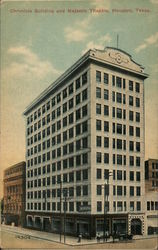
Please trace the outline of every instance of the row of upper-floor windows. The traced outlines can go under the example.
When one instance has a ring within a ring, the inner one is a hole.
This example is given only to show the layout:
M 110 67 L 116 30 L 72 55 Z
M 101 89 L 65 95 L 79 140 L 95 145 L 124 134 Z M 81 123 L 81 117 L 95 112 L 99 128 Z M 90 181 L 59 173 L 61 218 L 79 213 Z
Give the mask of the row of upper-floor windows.
M 50 114 L 47 114 L 47 116 L 42 118 L 42 120 L 40 120 L 29 127 L 27 129 L 27 135 L 29 135 L 31 134 L 42 127 L 49 124 L 50 122 L 55 120 L 55 118 L 60 118 L 60 123 L 61 125 L 61 120 L 60 116 L 61 112 L 60 111 L 60 106 L 57 110 L 57 114 L 55 110 L 53 111 L 52 112 L 52 118 Z M 66 126 L 68 125 L 66 124 L 71 124 L 86 116 L 88 113 L 88 106 L 86 105 L 84 105 L 73 112 L 67 116 L 62 119 L 63 123 L 63 127 Z M 66 105 L 65 107 L 67 107 Z M 59 124 L 59 121 L 58 122 Z
M 120 104 L 126 104 L 127 95 L 125 94 L 113 91 L 111 92 L 112 94 L 112 101 L 115 102 L 116 102 Z M 109 90 L 105 89 L 104 88 L 104 92 L 102 95 L 102 89 L 98 87 L 96 87 L 96 98 L 97 98 L 101 99 L 103 94 L 104 100 L 109 100 Z M 135 104 L 135 107 L 139 108 L 140 106 L 140 98 L 129 95 L 128 98 L 128 102 L 129 106 L 134 106 Z
M 49 189 L 41 191 L 32 191 L 27 193 L 27 197 L 28 199 L 32 199 L 51 198 L 59 198 L 61 196 L 68 197 L 66 196 L 72 197 L 76 197 L 84 195 L 88 195 L 88 185 L 81 185 L 83 186 L 78 185 L 74 187 L 64 188 L 61 190 L 60 188 L 54 189 Z
M 110 110 L 110 106 L 106 105 L 102 105 L 98 103 L 96 103 L 96 113 L 97 115 L 101 115 L 104 114 L 104 116 L 110 116 L 110 111 L 113 118 L 124 119 L 124 120 L 128 119 L 129 121 L 133 121 L 134 119 L 134 111 L 129 110 L 128 113 L 128 118 L 126 114 L 127 114 L 127 111 L 128 110 L 114 107 L 111 108 L 111 111 Z M 136 112 L 135 115 L 135 120 L 136 122 L 140 122 L 140 113 Z
M 61 183 L 61 182 L 66 184 L 69 183 L 80 182 L 87 181 L 88 179 L 88 170 L 86 169 L 81 172 L 79 169 L 79 171 L 66 173 L 62 175 L 61 174 L 55 175 L 51 177 L 45 177 L 41 179 L 40 178 L 33 180 L 28 180 L 27 183 L 27 188 L 35 188 L 43 186 L 41 187 L 46 187 L 46 188 L 51 185 L 56 185 Z
M 49 111 L 51 106 L 53 107 L 57 104 L 61 102 L 61 98 L 62 99 L 64 100 L 69 94 L 69 96 L 73 94 L 76 87 L 76 90 L 87 83 L 87 72 L 84 73 L 84 74 L 75 81 L 75 83 L 73 82 L 65 88 L 62 92 L 58 93 L 55 97 L 53 97 L 51 101 L 49 101 L 40 108 L 33 113 L 35 114 L 31 114 L 27 119 L 27 125 L 28 125 L 32 122 L 36 120 L 37 118 L 41 116 L 41 114 L 45 114 L 46 111 Z M 84 95 L 82 91 L 82 99 Z
M 115 87 L 126 89 L 126 85 L 128 81 L 128 88 L 130 91 L 134 91 L 135 90 L 135 92 L 139 93 L 140 91 L 140 83 L 136 82 L 135 82 L 132 80 L 128 80 L 124 78 L 123 78 L 113 75 L 112 76 L 106 73 L 102 72 L 98 70 L 96 72 L 96 82 L 99 83 L 104 82 L 104 84 L 109 84 L 110 80 L 110 77 L 112 77 L 111 82 L 112 82 L 112 86 L 117 86 Z M 135 89 L 134 88 L 135 85 Z
M 118 212 L 127 211 L 127 206 L 126 201 L 122 202 L 123 201 L 119 201 L 115 202 L 114 200 L 113 205 L 113 211 L 116 212 L 116 211 Z M 104 211 L 104 207 L 105 205 L 105 210 L 108 211 L 109 211 L 109 202 L 106 201 L 105 204 L 101 201 L 97 201 L 97 212 L 101 212 Z M 129 211 L 135 211 L 135 208 L 136 210 L 137 211 L 141 211 L 141 203 L 140 201 L 134 202 L 135 201 L 130 201 L 129 205 L 130 205 L 129 209 L 131 210 Z M 136 204 L 136 208 L 135 207 Z
M 48 166 L 39 167 L 33 170 L 33 169 L 28 171 L 27 173 L 27 177 L 38 177 L 38 181 L 41 182 L 39 176 L 47 174 L 50 175 L 51 169 L 50 164 L 46 165 Z M 52 163 L 52 174 L 54 174 L 56 172 L 61 170 L 61 168 L 65 169 L 68 168 L 68 164 L 71 158 L 67 159 L 66 158 L 63 162 L 59 161 L 54 163 Z M 85 169 L 81 170 L 76 170 L 76 181 L 84 180 L 88 180 L 88 169 Z M 64 173 L 63 175 L 63 179 L 62 176 L 60 180 L 62 182 L 67 182 L 69 181 L 68 177 L 68 173 Z M 50 184 L 50 177 L 47 177 L 47 186 L 49 182 L 49 186 Z M 56 181 L 58 183 L 59 180 L 57 179 L 53 179 L 53 183 L 54 185 Z M 72 168 L 72 165 L 70 165 L 70 168 Z M 37 182 L 37 179 L 34 181 Z M 60 165 L 63 164 L 63 166 Z M 55 178 L 54 176 L 53 178 Z
M 158 169 L 158 162 L 154 163 L 153 161 L 152 165 L 152 169 Z
M 52 146 L 52 147 L 61 143 L 61 134 L 57 134 L 59 135 L 52 137 L 51 141 L 50 139 L 42 142 L 42 144 L 39 144 L 27 150 L 27 156 L 30 156 L 37 153 L 41 152 L 41 150 L 49 149 Z M 83 149 L 87 148 L 88 146 L 88 137 L 84 137 L 77 140 L 72 144 L 73 143 L 65 144 L 63 147 L 63 155 L 67 154 L 69 151 L 69 153 Z M 63 141 L 66 143 L 66 140 Z M 51 143 L 52 140 L 52 144 Z
M 96 163 L 100 164 L 104 163 L 105 164 L 109 164 L 110 159 L 109 154 L 110 153 L 106 153 L 96 152 Z M 125 159 L 127 159 L 126 155 L 116 154 L 112 154 L 112 161 L 115 166 L 115 164 L 120 165 L 125 165 L 127 164 L 127 160 Z M 134 156 L 130 156 L 128 157 L 129 159 L 129 166 L 134 166 Z M 136 166 L 140 166 L 140 157 L 136 157 Z
M 72 167 L 76 166 L 76 167 L 86 164 L 88 164 L 88 153 L 85 153 L 77 155 L 74 157 L 70 157 L 68 161 L 68 159 L 64 159 L 63 162 L 63 169 L 68 167 Z M 27 165 L 28 167 L 35 166 L 38 164 L 45 163 L 45 162 L 50 161 L 50 152 L 49 152 L 46 154 L 40 155 L 36 157 L 32 158 L 27 161 Z M 56 155 L 56 151 L 53 151 L 52 156 L 52 160 L 54 160 L 57 158 L 53 156 Z M 61 161 L 57 161 L 57 163 L 59 162 Z
M 127 188 L 126 186 L 116 185 L 118 186 L 114 185 L 113 186 L 113 196 L 126 196 L 127 194 Z M 102 186 L 104 185 L 97 185 L 96 190 L 96 195 L 102 195 L 102 193 L 109 196 L 110 194 L 109 189 L 109 185 L 105 184 L 107 185 Z M 135 196 L 133 195 L 140 196 L 141 196 L 141 187 L 139 186 L 133 187 L 135 186 L 129 186 L 129 196 Z M 102 192 L 103 186 L 104 188 L 104 192 Z
M 7 186 L 6 188 L 8 193 L 20 193 L 21 192 L 23 188 L 22 184 L 20 185 L 15 185 Z
M 155 201 L 147 201 L 147 211 L 153 210 L 152 211 L 154 210 L 158 210 L 158 201 L 153 202 Z
M 83 206 L 87 206 L 88 204 L 88 202 L 86 201 L 81 202 L 79 201 L 75 202 L 71 201 L 67 202 L 61 202 L 63 203 L 57 202 L 48 202 L 40 203 L 38 202 L 32 203 L 33 202 L 27 203 L 27 209 L 30 210 L 36 210 L 41 211 L 39 210 L 46 211 L 61 211 L 62 208 L 63 210 L 64 211 L 74 212 L 76 208 L 77 213 L 78 211 L 79 213 L 81 205 L 83 204 Z M 62 204 L 62 207 L 61 206 Z
M 127 179 L 127 174 L 126 176 L 127 171 L 125 170 L 113 170 L 111 178 L 113 178 L 114 182 L 115 180 L 119 181 L 123 181 L 121 180 L 126 181 Z M 96 179 L 97 179 L 101 180 L 102 178 L 103 176 L 105 180 L 109 180 L 109 171 L 110 170 L 106 169 L 97 168 L 96 171 Z M 129 181 L 135 181 L 140 182 L 141 180 L 141 172 L 139 171 L 129 171 Z M 104 173 L 104 177 L 103 175 Z
M 153 187 L 158 188 L 158 181 L 152 180 L 152 187 L 155 188 Z
M 127 148 L 126 144 L 126 140 L 118 139 L 113 138 L 112 141 L 112 148 L 115 149 L 126 150 Z M 96 147 L 100 147 L 109 148 L 109 137 L 96 136 Z M 130 151 L 134 151 L 134 143 L 133 141 L 129 141 L 129 149 Z M 137 146 L 138 148 L 138 145 Z
M 116 139 L 114 137 L 112 147 L 113 149 L 117 148 L 116 149 L 126 150 L 127 146 L 126 148 L 126 140 Z M 140 142 L 129 141 L 129 145 L 128 150 L 130 151 L 134 151 L 134 142 L 135 144 L 135 148 L 137 152 L 138 152 L 142 151 L 140 149 Z M 101 137 L 102 136 L 97 136 L 96 141 L 97 147 L 102 147 L 101 140 L 100 141 Z M 106 137 L 104 137 L 104 148 L 109 148 L 109 139 Z
M 30 144 L 36 143 L 42 139 L 51 135 L 60 130 L 61 130 L 61 121 L 57 121 L 59 122 L 52 124 L 51 128 L 50 126 L 38 133 L 31 137 L 27 139 L 27 146 L 32 145 Z M 88 123 L 89 122 L 85 121 L 81 123 L 79 123 L 73 127 L 68 130 L 66 130 L 62 133 L 63 137 L 63 141 L 64 143 L 67 139 L 68 141 L 68 136 L 69 134 L 69 139 L 73 138 L 74 136 L 78 136 L 82 134 L 87 132 L 88 130 Z M 65 127 L 66 129 L 66 124 Z M 65 120 L 64 121 L 65 123 Z

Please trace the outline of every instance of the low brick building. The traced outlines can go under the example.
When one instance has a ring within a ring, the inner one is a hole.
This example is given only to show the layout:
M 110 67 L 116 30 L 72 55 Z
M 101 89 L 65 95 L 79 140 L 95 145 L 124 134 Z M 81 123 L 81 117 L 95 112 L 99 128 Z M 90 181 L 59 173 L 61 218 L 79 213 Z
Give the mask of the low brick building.
M 158 159 L 147 159 L 149 160 L 145 161 L 145 192 L 158 191 Z
M 18 163 L 8 168 L 4 171 L 4 219 L 4 223 L 6 224 L 10 224 L 14 223 L 17 226 L 24 226 L 25 222 L 25 194 L 26 186 L 25 184 L 26 180 L 26 176 L 25 171 L 26 173 L 25 167 L 26 169 L 26 164 L 23 160 L 23 162 Z

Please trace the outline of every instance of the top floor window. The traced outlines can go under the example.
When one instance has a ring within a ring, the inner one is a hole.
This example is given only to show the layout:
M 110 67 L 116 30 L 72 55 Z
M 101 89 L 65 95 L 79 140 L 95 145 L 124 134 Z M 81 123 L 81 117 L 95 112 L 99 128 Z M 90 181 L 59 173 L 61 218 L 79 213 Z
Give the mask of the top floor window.
M 133 91 L 133 81 L 129 81 L 129 90 L 132 91 Z
M 120 77 L 116 77 L 116 86 L 120 88 L 122 87 L 122 79 Z
M 140 91 L 140 84 L 136 82 L 135 86 L 135 90 L 138 94 Z
M 104 73 L 104 83 L 107 84 L 109 83 L 109 75 L 106 73 Z
M 82 85 L 86 84 L 87 82 L 87 72 L 85 72 L 82 76 Z
M 80 88 L 80 79 L 79 77 L 76 81 L 76 90 Z
M 99 82 L 100 84 L 101 80 L 101 72 L 100 71 L 96 71 L 96 82 Z
M 73 83 L 69 85 L 69 95 L 73 93 Z
M 67 88 L 63 90 L 63 99 L 67 97 Z
M 57 102 L 58 104 L 61 100 L 61 96 L 60 92 L 57 96 Z

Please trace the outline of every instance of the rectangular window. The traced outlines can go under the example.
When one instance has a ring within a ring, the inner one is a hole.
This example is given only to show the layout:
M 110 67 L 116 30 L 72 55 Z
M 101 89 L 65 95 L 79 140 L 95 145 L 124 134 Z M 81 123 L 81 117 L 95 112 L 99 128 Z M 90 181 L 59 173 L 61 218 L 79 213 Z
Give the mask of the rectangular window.
M 112 85 L 115 86 L 115 77 L 116 76 L 112 75 Z
M 106 73 L 104 73 L 104 83 L 107 84 L 109 83 L 109 75 Z
M 116 77 L 116 86 L 120 88 L 122 87 L 122 79 L 120 77 Z
M 97 212 L 101 212 L 102 210 L 102 202 L 101 201 L 97 201 Z
M 136 98 L 136 107 L 140 107 L 140 98 Z
M 96 114 L 101 114 L 101 104 L 96 104 Z
M 101 138 L 102 140 L 101 136 L 97 136 L 96 139 L 96 145 L 97 147 L 101 147 L 102 144 L 101 141 L 102 143 Z
M 129 134 L 130 136 L 134 136 L 134 127 L 133 126 L 129 126 Z
M 102 156 L 101 152 L 96 152 L 96 161 L 97 163 L 101 163 L 102 161 Z
M 64 114 L 67 110 L 67 103 L 64 103 L 63 106 L 63 112 Z
M 73 83 L 69 85 L 69 95 L 73 93 Z
M 101 185 L 97 185 L 97 195 L 102 195 L 102 186 Z
M 133 121 L 133 111 L 129 111 L 129 120 L 132 121 Z
M 101 88 L 98 88 L 97 86 L 96 91 L 96 98 L 101 98 Z
M 83 101 L 87 100 L 88 96 L 87 89 L 86 89 L 82 91 L 82 101 Z
M 104 137 L 104 148 L 109 148 L 109 138 L 108 137 Z
M 77 96 L 76 94 L 76 105 L 80 104 L 81 100 L 81 97 L 80 92 Z
M 96 82 L 100 83 L 101 81 L 101 72 L 100 71 L 96 71 Z
M 113 90 L 112 95 L 112 101 L 115 102 L 115 92 Z
M 105 121 L 104 122 L 104 132 L 109 132 L 109 122 Z
M 104 162 L 105 164 L 109 164 L 109 154 L 108 153 L 104 153 Z
M 122 186 L 117 186 L 117 194 L 118 196 L 122 196 Z
M 134 196 L 134 187 L 132 186 L 130 186 L 130 196 Z
M 129 105 L 132 106 L 133 106 L 133 96 L 129 96 Z
M 82 85 L 86 84 L 87 82 L 87 72 L 85 72 L 82 76 Z
M 140 113 L 136 112 L 136 122 L 140 122 Z
M 135 90 L 138 94 L 140 91 L 140 84 L 137 82 L 136 82 L 135 86 Z
M 97 179 L 101 179 L 102 177 L 102 170 L 101 169 L 97 169 L 96 173 L 96 177 Z
M 106 89 L 104 89 L 104 99 L 107 100 L 109 99 L 109 91 Z
M 76 81 L 76 90 L 80 88 L 80 79 L 79 77 Z
M 117 118 L 123 119 L 122 118 L 122 109 L 118 108 L 117 109 Z
M 122 103 L 122 94 L 120 93 L 116 93 L 116 97 L 117 103 Z
M 138 200 L 136 204 L 137 208 L 137 211 L 141 211 L 141 202 L 139 201 Z
M 104 114 L 105 116 L 109 116 L 109 106 L 105 105 L 104 106 Z
M 96 130 L 101 131 L 101 120 L 96 120 Z
M 133 81 L 130 81 L 129 79 L 129 90 L 132 91 L 133 91 Z

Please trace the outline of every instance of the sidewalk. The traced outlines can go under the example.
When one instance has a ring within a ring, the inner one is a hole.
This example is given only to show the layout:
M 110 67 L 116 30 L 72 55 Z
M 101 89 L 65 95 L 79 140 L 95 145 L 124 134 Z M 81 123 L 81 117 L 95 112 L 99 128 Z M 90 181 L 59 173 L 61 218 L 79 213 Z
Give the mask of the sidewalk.
M 64 237 L 62 234 L 61 241 L 60 243 L 60 235 L 58 234 L 51 233 L 47 232 L 39 231 L 23 228 L 11 226 L 5 225 L 1 225 L 2 228 L 6 231 L 12 232 L 16 234 L 21 237 L 30 237 L 44 240 L 59 243 L 64 244 L 71 246 L 86 245 L 94 244 L 99 243 L 101 244 L 102 243 L 106 244 L 106 240 L 104 243 L 102 238 L 98 243 L 96 239 L 82 239 L 81 242 L 78 242 L 78 238 L 77 237 L 67 236 L 66 234 L 65 239 L 65 243 L 64 242 Z M 134 240 L 150 238 L 154 238 L 158 236 L 155 235 L 151 237 L 147 236 L 134 236 Z M 107 243 L 111 243 L 113 242 L 112 238 L 111 238 L 107 240 Z M 115 240 L 115 242 L 118 242 L 118 240 Z M 119 241 L 122 242 L 124 241 Z

